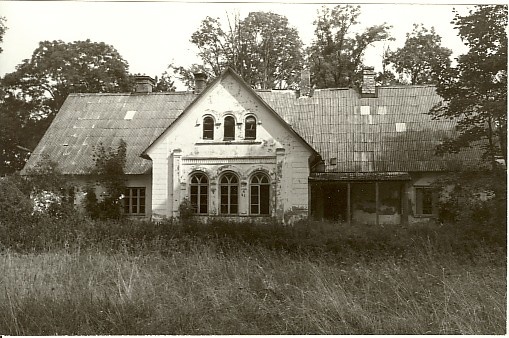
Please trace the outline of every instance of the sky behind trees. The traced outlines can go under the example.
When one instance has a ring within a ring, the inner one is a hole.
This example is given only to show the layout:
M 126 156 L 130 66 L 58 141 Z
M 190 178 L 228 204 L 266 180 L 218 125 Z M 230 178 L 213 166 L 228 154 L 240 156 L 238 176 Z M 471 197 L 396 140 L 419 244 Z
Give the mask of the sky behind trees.
M 130 72 L 158 76 L 172 63 L 177 66 L 188 66 L 199 61 L 196 48 L 189 41 L 193 32 L 197 30 L 201 22 L 206 16 L 219 17 L 227 24 L 227 12 L 232 19 L 236 12 L 242 20 L 250 11 L 270 11 L 286 16 L 292 26 L 296 27 L 305 46 L 309 46 L 314 36 L 313 22 L 322 3 L 246 3 L 150 2 L 95 2 L 73 1 L 50 2 L 18 1 L 0 1 L 0 15 L 6 18 L 7 31 L 2 46 L 4 50 L 0 57 L 0 76 L 12 71 L 37 48 L 39 41 L 48 40 L 62 40 L 66 42 L 89 39 L 95 42 L 104 42 L 115 47 L 130 66 Z M 421 23 L 428 27 L 434 26 L 436 31 L 442 38 L 443 45 L 453 50 L 453 58 L 467 51 L 450 22 L 454 18 L 453 7 L 461 13 L 467 13 L 469 6 L 457 4 L 442 5 L 434 4 L 361 4 L 360 24 L 356 28 L 362 30 L 369 26 L 386 22 L 394 27 L 389 31 L 396 41 L 388 42 L 393 50 L 404 45 L 406 33 L 411 32 L 413 23 Z M 376 70 L 380 70 L 383 43 L 377 43 L 368 50 L 365 56 L 365 64 L 374 66 Z M 177 90 L 185 87 L 177 85 Z

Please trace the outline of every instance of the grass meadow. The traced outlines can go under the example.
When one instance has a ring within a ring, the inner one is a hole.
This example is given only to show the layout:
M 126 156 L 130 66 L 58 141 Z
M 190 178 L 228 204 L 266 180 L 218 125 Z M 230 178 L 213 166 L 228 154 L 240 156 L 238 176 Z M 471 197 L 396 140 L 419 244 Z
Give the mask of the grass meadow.
M 0 223 L 0 231 L 6 234 L 0 241 L 0 334 L 17 335 L 142 335 L 310 334 L 506 334 L 506 257 L 505 230 L 424 224 L 407 227 L 350 226 L 311 222 L 285 227 L 272 224 L 259 225 L 216 222 L 210 225 L 130 222 L 95 222 L 76 218 L 55 220 L 36 218 Z

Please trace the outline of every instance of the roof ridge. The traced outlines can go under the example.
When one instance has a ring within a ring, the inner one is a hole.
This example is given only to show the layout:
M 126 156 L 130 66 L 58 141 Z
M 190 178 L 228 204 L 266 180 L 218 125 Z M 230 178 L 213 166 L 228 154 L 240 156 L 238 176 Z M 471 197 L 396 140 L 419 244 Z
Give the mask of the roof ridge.
M 87 96 L 149 96 L 170 95 L 183 95 L 187 94 L 192 95 L 197 95 L 190 91 L 177 91 L 175 92 L 162 92 L 142 93 L 144 94 L 128 92 L 114 93 L 70 93 L 68 96 L 82 97 Z
M 400 85 L 388 85 L 378 86 L 376 87 L 384 89 L 391 88 L 430 88 L 428 87 L 436 88 L 436 85 L 431 84 L 413 85 L 406 85 L 402 84 Z

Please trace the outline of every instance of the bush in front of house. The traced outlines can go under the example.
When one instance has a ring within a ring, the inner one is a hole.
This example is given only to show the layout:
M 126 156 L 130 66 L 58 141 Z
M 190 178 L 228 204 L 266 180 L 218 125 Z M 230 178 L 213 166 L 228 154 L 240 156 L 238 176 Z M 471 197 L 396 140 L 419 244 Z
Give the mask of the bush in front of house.
M 33 210 L 33 205 L 29 197 L 20 190 L 15 178 L 8 177 L 0 178 L 0 208 L 1 222 L 8 222 L 20 217 L 25 217 L 31 214 Z
M 328 258 L 335 260 L 378 260 L 390 258 L 403 259 L 420 255 L 425 252 L 431 255 L 446 255 L 463 256 L 467 259 L 474 259 L 477 251 L 483 248 L 493 251 L 505 250 L 505 240 L 477 227 L 452 225 L 444 226 L 433 224 L 416 224 L 405 228 L 398 226 L 373 226 L 359 225 L 349 226 L 330 223 L 305 221 L 288 227 L 275 223 L 262 224 L 215 221 L 208 224 L 196 223 L 190 225 L 169 220 L 158 223 L 125 219 L 117 220 L 93 220 L 78 213 L 57 218 L 46 215 L 35 215 L 22 219 L 12 219 L 8 222 L 0 222 L 1 232 L 8 234 L 0 239 L 0 248 L 9 249 L 18 252 L 35 252 L 72 248 L 91 249 L 109 252 L 125 251 L 132 252 L 158 252 L 162 254 L 178 251 L 187 251 L 198 243 L 208 244 L 226 254 L 241 251 L 248 248 L 261 248 L 298 257 L 302 256 Z
M 441 197 L 438 203 L 439 215 L 439 220 L 445 224 L 453 224 L 465 227 L 466 231 L 475 231 L 482 233 L 486 236 L 492 236 L 494 240 L 498 237 L 500 239 L 506 239 L 507 211 L 507 185 L 506 170 L 501 168 L 490 172 L 463 172 L 455 173 L 437 183 L 437 187 L 441 190 Z

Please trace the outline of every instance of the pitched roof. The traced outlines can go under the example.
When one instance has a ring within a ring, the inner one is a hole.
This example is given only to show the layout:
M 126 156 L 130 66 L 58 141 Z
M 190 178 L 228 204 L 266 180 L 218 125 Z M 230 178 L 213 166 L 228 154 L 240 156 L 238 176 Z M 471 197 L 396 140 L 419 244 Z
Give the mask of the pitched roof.
M 117 147 L 121 138 L 127 143 L 126 174 L 143 174 L 150 170 L 152 165 L 151 161 L 140 157 L 141 152 L 158 137 L 198 95 L 186 92 L 180 93 L 122 94 L 73 94 L 69 95 L 52 123 L 34 151 L 26 165 L 24 170 L 31 168 L 40 160 L 42 154 L 48 154 L 51 160 L 57 162 L 61 171 L 67 174 L 87 174 L 94 165 L 92 157 L 94 151 L 94 147 L 101 143 L 106 147 Z
M 297 97 L 294 91 L 258 91 L 261 101 L 290 125 L 292 130 L 321 156 L 325 164 L 325 172 L 384 172 L 439 171 L 454 163 L 465 163 L 465 159 L 475 158 L 462 153 L 444 158 L 434 156 L 434 149 L 443 137 L 454 133 L 454 121 L 433 119 L 425 113 L 440 99 L 433 86 L 378 87 L 378 98 L 362 98 L 355 89 L 333 89 L 315 90 L 312 97 Z M 151 161 L 139 156 L 200 96 L 187 92 L 174 93 L 126 94 L 71 94 L 67 99 L 27 163 L 24 170 L 31 168 L 39 161 L 42 154 L 48 154 L 51 160 L 58 162 L 63 174 L 87 174 L 94 164 L 92 157 L 95 146 L 101 142 L 105 147 L 117 146 L 122 138 L 127 144 L 126 174 L 143 174 L 151 169 Z
M 251 87 L 231 68 L 227 67 L 219 76 L 215 78 L 213 82 L 206 87 L 204 91 L 200 93 L 199 97 L 191 103 L 184 110 L 172 123 L 172 124 L 182 116 L 200 99 L 198 98 L 206 95 L 216 83 L 220 82 L 223 79 L 228 75 L 230 75 L 243 86 L 245 90 L 252 94 L 254 98 L 258 100 L 261 104 L 279 120 L 283 126 L 306 146 L 314 155 L 313 160 L 317 161 L 318 155 L 315 149 L 298 133 L 292 128 L 290 124 L 282 118 L 280 114 L 279 114 L 258 95 L 255 90 Z M 153 142 L 143 151 L 142 155 L 146 155 L 146 153 L 153 143 Z M 172 126 L 170 124 L 156 140 L 163 136 L 164 132 Z
M 420 171 L 439 171 L 466 159 L 465 152 L 455 155 L 449 155 L 444 158 L 435 156 L 435 148 L 445 136 L 451 136 L 455 129 L 455 122 L 450 120 L 433 120 L 427 113 L 433 105 L 441 100 L 433 86 L 398 86 L 378 88 L 378 98 L 364 98 L 353 88 L 315 90 L 312 97 L 297 97 L 294 91 L 261 91 L 257 93 L 276 111 L 323 157 L 326 172 L 397 172 Z

